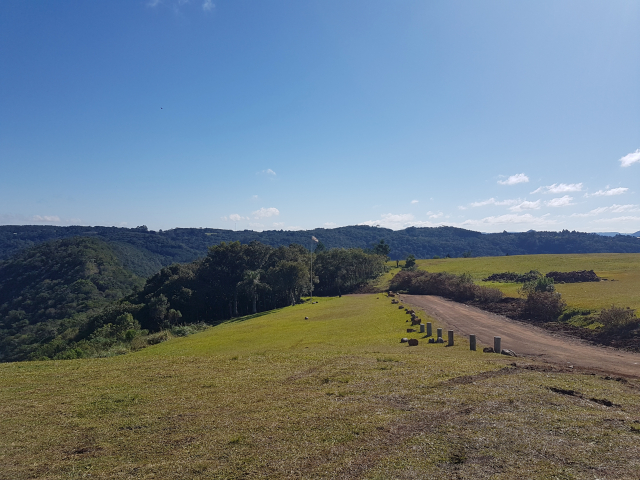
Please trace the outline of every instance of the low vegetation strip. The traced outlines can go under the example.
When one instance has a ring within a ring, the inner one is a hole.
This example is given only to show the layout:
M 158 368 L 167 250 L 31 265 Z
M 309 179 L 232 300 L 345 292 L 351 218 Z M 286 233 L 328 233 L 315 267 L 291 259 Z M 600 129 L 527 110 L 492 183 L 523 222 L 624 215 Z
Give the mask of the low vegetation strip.
M 522 274 L 532 271 L 547 272 L 557 271 L 566 272 L 593 270 L 597 276 L 609 281 L 556 284 L 556 289 L 570 307 L 595 311 L 614 305 L 640 309 L 640 254 L 563 254 L 561 255 L 518 255 L 476 258 L 457 258 L 433 260 L 417 260 L 418 269 L 436 273 L 445 271 L 456 275 L 469 274 L 475 283 L 479 283 L 490 275 L 499 272 L 514 272 Z M 521 283 L 487 282 L 486 286 L 499 289 L 506 297 L 518 297 Z M 389 275 L 397 273 L 395 268 Z
M 634 309 L 612 306 L 597 312 L 569 309 L 559 293 L 555 289 L 555 284 L 552 277 L 541 275 L 537 272 L 530 272 L 534 279 L 522 285 L 519 292 L 524 298 L 516 298 L 504 297 L 499 289 L 476 285 L 469 274 L 457 275 L 445 272 L 431 273 L 421 270 L 404 270 L 395 275 L 389 285 L 393 291 L 405 292 L 414 295 L 434 295 L 476 306 L 482 309 L 514 319 L 532 322 L 555 331 L 560 330 L 598 344 L 640 351 L 640 318 L 636 317 Z M 562 327 L 561 322 L 569 323 L 566 328 Z
M 508 358 L 469 351 L 462 338 L 451 348 L 421 342 L 416 348 L 398 342 L 405 335 L 407 315 L 382 296 L 364 296 L 320 299 L 320 303 L 288 307 L 269 314 L 218 325 L 196 335 L 173 339 L 130 355 L 100 359 L 0 364 L 0 452 L 3 478 L 102 478 L 209 478 L 518 478 L 524 469 L 535 478 L 584 478 L 595 473 L 602 478 L 639 478 L 640 466 L 636 450 L 640 429 L 640 398 L 636 381 L 618 382 L 595 376 L 536 370 L 536 365 L 512 367 Z M 584 398 L 558 394 L 550 388 L 578 391 Z M 511 375 L 490 375 L 506 368 L 515 370 Z M 591 398 L 610 401 L 613 406 L 592 402 Z M 475 379 L 456 383 L 455 378 Z

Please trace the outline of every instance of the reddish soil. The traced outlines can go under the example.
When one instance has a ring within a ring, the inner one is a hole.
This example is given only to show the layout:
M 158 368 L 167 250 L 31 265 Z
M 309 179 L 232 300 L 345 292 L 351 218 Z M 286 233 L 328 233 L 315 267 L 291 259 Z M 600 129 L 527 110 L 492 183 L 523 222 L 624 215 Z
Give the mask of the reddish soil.
M 540 327 L 514 320 L 467 305 L 448 300 L 441 297 L 424 295 L 403 295 L 395 297 L 406 304 L 420 309 L 460 335 L 475 334 L 479 345 L 493 346 L 493 336 L 501 336 L 501 348 L 515 351 L 518 355 L 575 368 L 636 377 L 640 377 L 640 354 L 628 352 L 609 347 L 595 346 L 577 338 L 571 337 L 561 332 L 551 332 Z

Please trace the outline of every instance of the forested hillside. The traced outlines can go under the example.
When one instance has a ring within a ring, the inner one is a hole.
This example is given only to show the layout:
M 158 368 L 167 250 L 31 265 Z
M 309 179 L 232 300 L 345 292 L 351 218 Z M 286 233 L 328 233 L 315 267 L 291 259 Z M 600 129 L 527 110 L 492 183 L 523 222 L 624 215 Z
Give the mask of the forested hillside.
M 255 241 L 244 245 L 238 242 L 224 243 L 210 247 L 205 257 L 189 263 L 177 263 L 163 268 L 145 281 L 124 267 L 118 255 L 131 255 L 130 247 L 105 242 L 96 238 L 75 237 L 70 239 L 50 241 L 27 249 L 0 263 L 0 361 L 115 355 L 162 340 L 153 333 L 168 329 L 184 329 L 184 325 L 213 324 L 236 316 L 260 312 L 299 303 L 302 296 L 311 294 L 311 256 L 309 250 L 299 245 L 272 247 Z M 316 296 L 349 293 L 386 271 L 386 256 L 367 253 L 360 249 L 331 249 L 313 254 L 313 283 Z
M 273 247 L 297 244 L 310 248 L 310 236 L 315 236 L 328 248 L 370 248 L 383 239 L 391 246 L 390 259 L 402 259 L 411 253 L 418 258 L 444 257 L 521 255 L 526 254 L 589 253 L 640 253 L 640 239 L 633 236 L 621 235 L 610 237 L 564 230 L 560 232 L 536 232 L 483 234 L 478 232 L 452 227 L 422 228 L 411 227 L 400 231 L 366 226 L 353 226 L 330 229 L 318 229 L 302 231 L 237 231 L 203 228 L 179 228 L 163 231 L 151 231 L 145 227 L 129 228 L 107 227 L 0 226 L 0 260 L 22 249 L 48 240 L 80 236 L 95 237 L 110 242 L 124 266 L 141 276 L 148 276 L 173 263 L 186 263 L 206 256 L 208 247 L 223 242 L 238 241 L 245 245 L 254 240 Z
M 0 361 L 24 359 L 40 345 L 65 332 L 72 337 L 88 315 L 99 311 L 107 305 L 124 297 L 143 285 L 144 280 L 126 269 L 106 242 L 94 238 L 76 237 L 74 238 L 47 242 L 23 251 L 0 263 Z

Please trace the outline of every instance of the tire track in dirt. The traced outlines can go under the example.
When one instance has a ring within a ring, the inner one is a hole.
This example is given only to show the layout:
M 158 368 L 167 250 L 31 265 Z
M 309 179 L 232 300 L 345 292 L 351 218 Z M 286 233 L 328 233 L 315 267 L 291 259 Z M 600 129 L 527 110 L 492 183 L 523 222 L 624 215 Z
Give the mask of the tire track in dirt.
M 467 336 L 474 333 L 479 344 L 493 346 L 493 336 L 500 336 L 502 340 L 502 348 L 513 350 L 519 355 L 566 366 L 571 365 L 577 368 L 636 377 L 640 377 L 640 354 L 633 353 L 609 347 L 594 346 L 574 337 L 556 333 L 551 333 L 539 327 L 481 310 L 477 308 L 445 299 L 441 297 L 425 295 L 399 295 L 398 297 L 403 303 L 420 309 L 440 322 L 457 334 Z

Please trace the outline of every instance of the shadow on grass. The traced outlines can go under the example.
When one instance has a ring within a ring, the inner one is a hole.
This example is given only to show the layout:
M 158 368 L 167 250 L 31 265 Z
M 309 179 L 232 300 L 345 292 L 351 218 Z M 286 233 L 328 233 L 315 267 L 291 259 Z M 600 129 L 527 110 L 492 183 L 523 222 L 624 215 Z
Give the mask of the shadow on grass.
M 282 310 L 287 307 L 283 307 L 248 315 L 242 316 L 222 321 L 216 325 L 221 325 L 226 324 L 243 322 L 244 321 L 270 314 L 278 312 Z

